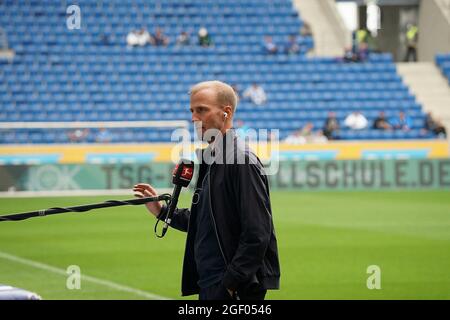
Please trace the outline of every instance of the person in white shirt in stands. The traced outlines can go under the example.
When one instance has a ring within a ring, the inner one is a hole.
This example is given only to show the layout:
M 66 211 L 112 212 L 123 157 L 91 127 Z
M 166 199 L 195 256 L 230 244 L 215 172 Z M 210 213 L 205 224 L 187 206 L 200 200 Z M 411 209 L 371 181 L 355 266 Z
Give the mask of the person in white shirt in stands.
M 368 121 L 364 115 L 360 112 L 359 111 L 355 111 L 348 115 L 344 122 L 345 126 L 351 129 L 356 130 L 362 130 L 368 127 Z
M 314 124 L 311 122 L 307 122 L 303 128 L 292 133 L 283 141 L 286 143 L 295 145 L 309 143 L 323 143 L 328 141 L 327 137 L 324 136 L 322 130 L 314 131 Z
M 244 99 L 249 99 L 256 105 L 262 105 L 266 103 L 267 99 L 266 93 L 265 92 L 263 88 L 256 83 L 254 83 L 244 91 L 243 95 Z
M 96 137 L 96 142 L 99 143 L 107 143 L 111 142 L 112 138 L 112 137 L 111 133 L 105 128 L 103 127 L 101 128 L 100 128 Z
M 144 28 L 140 29 L 142 30 L 134 30 L 130 32 L 127 36 L 127 45 L 131 47 L 136 46 L 144 46 L 150 43 L 151 43 L 151 37 L 148 31 Z
M 305 137 L 301 135 L 301 130 L 298 130 L 293 132 L 286 137 L 283 142 L 287 144 L 296 145 L 304 144 L 307 142 Z

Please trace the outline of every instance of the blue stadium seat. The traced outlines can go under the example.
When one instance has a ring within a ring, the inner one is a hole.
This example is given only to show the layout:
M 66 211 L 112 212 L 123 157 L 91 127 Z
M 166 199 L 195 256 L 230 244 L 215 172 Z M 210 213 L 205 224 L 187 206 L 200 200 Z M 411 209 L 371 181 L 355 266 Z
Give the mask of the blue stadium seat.
M 448 80 L 450 86 L 450 53 L 446 53 L 448 54 L 438 54 L 436 57 L 436 63 L 440 68 L 443 74 Z
M 308 58 L 304 53 L 315 45 L 312 37 L 298 37 L 302 50 L 301 54 L 268 56 L 262 50 L 261 45 L 265 35 L 271 35 L 281 49 L 289 34 L 296 33 L 304 23 L 289 0 L 176 0 L 158 1 L 132 0 L 114 1 L 100 8 L 96 2 L 81 0 L 76 2 L 84 8 L 81 30 L 69 30 L 60 23 L 60 17 L 66 15 L 64 3 L 47 0 L 22 2 L 6 1 L 0 2 L 0 23 L 8 34 L 10 45 L 17 53 L 13 63 L 0 63 L 0 121 L 117 121 L 190 119 L 188 90 L 194 83 L 209 79 L 220 79 L 237 85 L 242 91 L 254 82 L 260 83 L 267 91 L 268 103 L 258 107 L 247 101 L 241 101 L 237 115 L 247 123 L 259 128 L 280 128 L 284 136 L 310 122 L 319 128 L 325 120 L 328 111 L 334 110 L 341 122 L 352 110 L 362 110 L 371 120 L 382 110 L 392 117 L 401 110 L 408 111 L 417 130 L 423 126 L 423 112 L 398 75 L 391 54 L 371 54 L 366 64 L 343 64 L 336 58 Z M 171 44 L 164 48 L 126 48 L 125 41 L 129 31 L 144 25 L 152 32 L 159 25 L 171 39 Z M 1 143 L 33 143 L 59 141 L 68 141 L 66 135 L 53 130 L 18 130 L 1 138 Z M 144 133 L 136 130 L 125 132 L 113 130 L 113 142 L 170 141 L 170 130 L 149 130 Z M 416 132 L 389 134 L 368 130 L 363 132 L 343 131 L 343 139 L 405 139 L 419 136 Z M 209 48 L 202 48 L 196 45 L 196 32 L 200 26 L 207 26 L 216 46 Z M 182 29 L 191 32 L 193 46 L 175 47 L 175 39 Z M 436 56 L 436 61 L 446 75 L 450 75 L 449 55 Z M 102 35 L 109 35 L 110 45 L 104 45 L 99 40 Z M 90 136 L 89 142 L 96 140 Z

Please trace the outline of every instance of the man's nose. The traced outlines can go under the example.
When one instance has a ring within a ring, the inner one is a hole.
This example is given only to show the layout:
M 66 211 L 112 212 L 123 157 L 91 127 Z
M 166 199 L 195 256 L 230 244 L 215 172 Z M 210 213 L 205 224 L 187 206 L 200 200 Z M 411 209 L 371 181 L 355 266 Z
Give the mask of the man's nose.
M 197 115 L 196 116 L 194 112 L 192 115 L 191 121 L 194 122 L 192 123 L 199 121 L 200 121 L 200 120 Z

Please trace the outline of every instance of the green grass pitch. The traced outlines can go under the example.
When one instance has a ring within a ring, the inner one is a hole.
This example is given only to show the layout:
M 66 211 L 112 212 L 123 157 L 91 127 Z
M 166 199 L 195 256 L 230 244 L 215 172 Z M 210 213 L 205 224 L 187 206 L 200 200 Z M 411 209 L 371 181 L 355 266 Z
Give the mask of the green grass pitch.
M 406 192 L 272 192 L 272 203 L 282 271 L 281 290 L 268 292 L 267 299 L 450 299 L 450 193 L 446 191 Z M 16 222 L 0 222 L 0 283 L 35 291 L 45 299 L 144 299 L 149 297 L 132 291 L 122 290 L 118 285 L 167 298 L 180 299 L 181 273 L 185 234 L 171 229 L 164 239 L 157 239 L 153 233 L 155 219 L 147 213 L 143 206 L 135 207 L 124 207 L 101 209 L 84 213 L 70 213 Z M 104 201 L 113 197 L 57 197 L 53 198 L 0 198 L 0 214 L 40 209 L 56 206 L 67 206 Z M 81 289 L 70 290 L 66 288 L 67 275 L 63 272 L 69 265 L 79 265 L 83 274 L 109 283 L 81 279 Z M 368 277 L 367 268 L 372 265 L 379 266 L 381 271 L 381 289 L 368 290 L 366 283 Z M 186 193 L 182 196 L 180 206 L 189 205 L 190 195 Z M 47 269 L 40 264 L 59 269 Z M 131 196 L 117 197 L 125 200 Z M 197 299 L 196 295 L 187 299 Z

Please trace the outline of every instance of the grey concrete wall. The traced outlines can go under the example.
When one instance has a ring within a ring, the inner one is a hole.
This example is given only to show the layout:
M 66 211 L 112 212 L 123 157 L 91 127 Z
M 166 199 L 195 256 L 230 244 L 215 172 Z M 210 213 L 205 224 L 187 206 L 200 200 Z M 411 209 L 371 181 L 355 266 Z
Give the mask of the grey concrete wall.
M 400 47 L 399 38 L 400 31 L 399 20 L 399 16 L 400 8 L 397 6 L 387 6 L 382 8 L 382 27 L 379 31 L 378 36 L 378 45 L 381 50 L 385 52 L 389 52 L 393 54 L 395 60 L 401 59 L 399 52 L 399 45 Z
M 338 40 L 343 52 L 345 48 L 351 44 L 351 32 L 347 29 L 343 20 L 338 11 L 335 0 L 321 0 L 320 3 L 321 7 L 327 18 L 331 22 L 334 27 L 335 34 Z
M 420 61 L 427 61 L 429 62 L 434 61 L 436 53 L 450 53 L 450 20 L 448 17 L 447 6 L 450 5 L 448 0 L 422 0 L 420 5 L 419 28 L 419 42 L 418 55 Z

